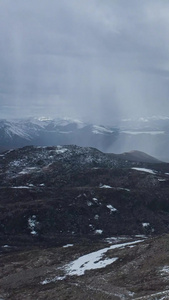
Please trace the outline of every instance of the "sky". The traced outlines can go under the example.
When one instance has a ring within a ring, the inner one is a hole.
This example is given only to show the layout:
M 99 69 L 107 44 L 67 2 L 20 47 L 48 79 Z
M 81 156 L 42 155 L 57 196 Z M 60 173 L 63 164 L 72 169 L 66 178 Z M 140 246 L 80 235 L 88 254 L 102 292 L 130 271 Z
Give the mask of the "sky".
M 0 118 L 39 116 L 76 118 L 81 120 L 90 121 L 101 124 L 110 124 L 116 119 L 147 117 L 156 115 L 169 116 L 169 1 L 163 0 L 71 0 L 0 0 Z

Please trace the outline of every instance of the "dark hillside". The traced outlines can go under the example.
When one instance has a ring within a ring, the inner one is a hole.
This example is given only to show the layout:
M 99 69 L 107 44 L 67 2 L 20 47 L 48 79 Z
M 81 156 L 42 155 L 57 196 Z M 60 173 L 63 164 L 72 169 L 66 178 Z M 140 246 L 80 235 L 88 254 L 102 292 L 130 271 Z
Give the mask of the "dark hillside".
M 138 162 L 133 162 L 112 158 L 109 154 L 105 154 L 93 148 L 83 148 L 75 146 L 41 147 L 34 147 L 30 146 L 10 151 L 0 156 L 0 183 L 0 203 L 1 207 L 0 216 L 0 238 L 3 243 L 28 244 L 32 243 L 39 244 L 58 244 L 68 240 L 77 240 L 84 237 L 96 239 L 113 235 L 128 235 L 145 234 L 153 235 L 168 232 L 169 226 L 169 164 L 153 164 Z

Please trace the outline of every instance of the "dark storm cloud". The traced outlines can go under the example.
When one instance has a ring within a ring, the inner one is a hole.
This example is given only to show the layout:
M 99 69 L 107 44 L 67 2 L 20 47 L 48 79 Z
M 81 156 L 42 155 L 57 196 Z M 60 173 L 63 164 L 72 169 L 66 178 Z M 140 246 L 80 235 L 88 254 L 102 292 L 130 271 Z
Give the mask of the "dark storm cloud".
M 102 123 L 111 123 L 113 118 L 145 116 L 157 114 L 169 114 L 168 98 L 169 94 L 168 82 L 169 78 L 169 2 L 158 0 L 132 0 L 126 1 L 122 0 L 106 1 L 97 0 L 89 1 L 67 0 L 57 1 L 37 0 L 33 1 L 19 0 L 13 2 L 12 0 L 0 1 L 0 100 L 1 116 L 38 115 L 65 116 L 82 118 Z

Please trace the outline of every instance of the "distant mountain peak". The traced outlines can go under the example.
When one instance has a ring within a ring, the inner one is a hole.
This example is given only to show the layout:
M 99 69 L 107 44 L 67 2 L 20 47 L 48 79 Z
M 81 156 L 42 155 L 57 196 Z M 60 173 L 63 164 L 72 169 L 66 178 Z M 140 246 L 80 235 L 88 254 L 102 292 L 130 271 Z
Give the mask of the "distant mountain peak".
M 147 118 L 148 122 L 143 122 L 143 120 L 122 120 L 118 126 L 109 126 L 86 123 L 78 119 L 64 118 L 53 118 L 42 116 L 38 117 L 31 117 L 24 119 L 16 119 L 10 120 L 0 119 L 0 151 L 6 149 L 22 147 L 27 145 L 44 146 L 53 146 L 69 144 L 75 144 L 80 146 L 97 148 L 103 152 L 112 153 L 121 153 L 128 152 L 134 149 L 147 153 L 152 156 L 164 161 L 169 161 L 169 156 L 168 152 L 169 146 L 169 141 L 168 137 L 169 129 L 169 117 L 157 118 Z
M 123 159 L 123 158 L 131 161 L 147 162 L 150 163 L 161 163 L 161 161 L 141 151 L 135 150 L 131 150 L 133 151 L 125 152 L 119 155 L 119 157 Z

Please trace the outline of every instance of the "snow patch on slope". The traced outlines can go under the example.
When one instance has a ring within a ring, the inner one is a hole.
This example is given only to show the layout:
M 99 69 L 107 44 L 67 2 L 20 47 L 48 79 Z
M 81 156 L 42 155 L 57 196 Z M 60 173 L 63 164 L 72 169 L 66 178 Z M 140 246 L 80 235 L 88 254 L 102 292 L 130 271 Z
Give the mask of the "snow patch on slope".
M 40 283 L 44 285 L 46 284 L 60 280 L 64 280 L 67 276 L 80 276 L 84 275 L 86 271 L 103 268 L 115 262 L 118 258 L 119 257 L 114 257 L 112 258 L 106 257 L 106 253 L 110 250 L 116 249 L 119 248 L 124 248 L 128 246 L 133 246 L 138 243 L 142 242 L 144 240 L 139 240 L 137 241 L 124 243 L 120 244 L 112 245 L 108 247 L 99 250 L 82 256 L 66 265 L 62 268 L 59 268 L 64 271 L 65 275 L 63 276 L 56 276 L 55 278 L 51 279 L 46 279 Z
M 68 151 L 68 149 L 66 148 L 61 147 L 63 146 L 57 146 L 56 153 L 58 154 L 62 154 Z
M 32 236 L 33 235 L 37 235 L 37 231 L 35 230 L 37 226 L 39 223 L 38 221 L 37 223 L 36 216 L 35 215 L 31 216 L 28 220 L 28 226 L 31 231 Z
M 142 223 L 143 228 L 146 228 L 150 226 L 150 223 Z
M 134 167 L 131 169 L 135 170 L 145 172 L 152 174 L 156 174 L 158 172 L 150 169 L 144 168 L 140 168 Z
M 116 212 L 118 210 L 111 205 L 107 205 L 107 207 L 110 211 L 111 212 Z
M 101 185 L 100 188 L 113 188 L 111 186 L 107 185 Z

